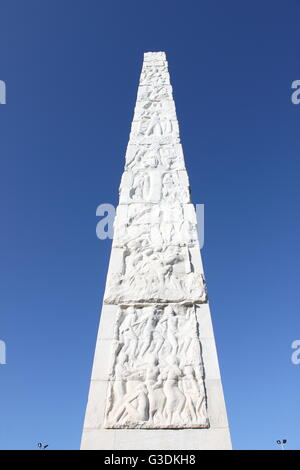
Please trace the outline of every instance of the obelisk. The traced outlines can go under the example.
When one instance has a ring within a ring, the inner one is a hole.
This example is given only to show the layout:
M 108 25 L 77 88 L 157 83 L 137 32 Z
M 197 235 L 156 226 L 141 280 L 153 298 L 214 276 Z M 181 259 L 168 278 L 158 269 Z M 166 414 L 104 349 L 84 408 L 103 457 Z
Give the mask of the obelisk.
M 166 59 L 165 52 L 147 52 L 144 57 L 133 121 L 125 161 L 125 167 L 120 186 L 120 197 L 114 224 L 114 236 L 95 354 L 81 447 L 83 449 L 160 449 L 169 450 L 198 449 L 232 449 L 215 343 L 200 252 L 195 211 L 190 199 L 190 192 Z

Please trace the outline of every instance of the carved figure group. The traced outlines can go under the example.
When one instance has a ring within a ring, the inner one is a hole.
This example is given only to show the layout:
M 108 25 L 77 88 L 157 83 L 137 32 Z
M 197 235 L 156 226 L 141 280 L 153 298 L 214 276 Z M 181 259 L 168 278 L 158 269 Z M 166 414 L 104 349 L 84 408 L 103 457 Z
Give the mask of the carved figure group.
M 185 170 L 176 114 L 165 57 L 162 53 L 147 56 L 141 75 L 136 108 L 126 155 L 126 164 L 120 187 L 120 202 L 115 223 L 114 247 L 116 255 L 111 265 L 104 298 L 104 303 L 118 305 L 118 313 L 114 331 L 113 356 L 108 383 L 107 404 L 105 412 L 105 428 L 202 428 L 209 427 L 202 358 L 195 304 L 207 301 L 205 282 L 193 250 L 198 243 L 195 212 L 191 207 L 187 176 Z
M 189 251 L 188 247 L 175 246 L 171 245 L 165 247 L 159 246 L 151 246 L 146 238 L 139 237 L 130 242 L 123 250 L 123 265 L 119 272 L 111 273 L 109 278 L 105 295 L 105 303 L 140 302 L 179 302 L 186 300 L 202 302 L 206 301 L 206 290 L 203 276 L 199 273 L 193 272 L 190 260 Z
M 120 309 L 115 339 L 116 343 L 114 360 L 111 373 L 109 397 L 106 413 L 106 427 L 112 427 L 184 427 L 208 427 L 208 422 L 206 410 L 206 398 L 203 377 L 203 368 L 195 314 L 193 307 L 175 306 L 168 306 L 163 307 L 141 308 L 129 307 Z M 186 340 L 185 333 L 188 325 L 190 331 L 188 343 Z M 183 332 L 182 328 L 183 324 L 186 328 Z
M 161 66 L 151 65 L 143 68 L 143 69 L 140 80 L 140 85 L 148 85 L 150 84 L 154 86 L 160 86 L 164 84 L 169 83 L 169 76 L 168 71 L 166 66 Z

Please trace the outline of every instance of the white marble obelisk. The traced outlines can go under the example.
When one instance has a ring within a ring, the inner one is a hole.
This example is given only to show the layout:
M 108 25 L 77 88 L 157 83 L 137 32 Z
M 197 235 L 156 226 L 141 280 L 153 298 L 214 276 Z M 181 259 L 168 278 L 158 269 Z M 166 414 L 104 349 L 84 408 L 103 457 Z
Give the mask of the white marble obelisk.
M 120 199 L 115 221 L 114 237 L 95 355 L 81 449 L 231 449 L 231 444 L 222 387 L 198 240 L 195 211 L 190 199 L 189 181 L 186 171 L 165 53 L 161 52 L 145 53 L 134 115 L 120 189 Z

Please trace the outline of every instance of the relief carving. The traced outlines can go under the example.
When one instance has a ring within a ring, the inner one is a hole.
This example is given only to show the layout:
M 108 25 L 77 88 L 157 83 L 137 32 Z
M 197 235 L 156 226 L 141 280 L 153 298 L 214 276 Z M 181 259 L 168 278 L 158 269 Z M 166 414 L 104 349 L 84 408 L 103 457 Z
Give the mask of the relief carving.
M 190 201 L 189 184 L 179 137 L 179 130 L 166 61 L 164 53 L 147 53 L 143 66 L 135 111 L 120 189 L 120 202 L 115 220 L 113 247 L 104 299 L 105 304 L 118 305 L 118 315 L 115 323 L 113 357 L 109 377 L 105 424 L 105 428 L 209 428 L 203 365 L 196 314 L 194 303 L 207 303 L 207 294 L 199 252 L 195 211 Z
M 134 172 L 142 169 L 162 167 L 167 170 L 180 169 L 184 169 L 184 164 L 180 147 L 169 145 L 160 145 L 156 143 L 154 144 L 138 146 L 131 145 L 127 151 L 125 168 Z
M 111 272 L 108 279 L 104 298 L 106 303 L 112 304 L 125 303 L 165 302 L 181 302 L 185 301 L 198 302 L 206 302 L 207 300 L 205 281 L 202 274 L 198 272 L 194 272 L 190 257 L 189 247 L 183 246 L 170 245 L 165 247 L 161 246 L 150 246 L 148 235 L 145 237 L 140 237 L 129 243 L 123 250 L 123 257 L 122 266 L 119 272 Z
M 155 86 L 156 87 L 152 86 L 146 85 L 144 86 L 140 86 L 138 90 L 138 94 L 137 99 L 140 101 L 160 101 L 165 99 L 168 100 L 172 100 L 172 89 L 171 85 Z
M 173 305 L 155 305 L 147 307 L 120 307 L 115 330 L 115 344 L 113 360 L 110 376 L 105 427 L 112 428 L 182 428 L 205 427 L 209 426 L 207 415 L 203 368 L 197 322 L 193 306 Z
M 160 86 L 165 85 L 170 83 L 170 79 L 167 66 L 165 65 L 161 66 L 152 64 L 153 65 L 148 65 L 144 64 L 140 78 L 140 85 L 145 85 Z
M 172 120 L 166 115 L 161 116 L 156 111 L 151 118 L 138 121 L 133 121 L 130 136 L 130 143 L 133 144 L 145 145 L 146 144 L 155 144 L 159 145 L 168 144 L 174 144 L 179 143 L 179 132 L 178 123 L 176 120 Z
M 171 204 L 180 203 L 188 203 L 190 199 L 189 190 L 187 184 L 186 180 L 181 181 L 177 172 L 175 171 L 166 172 L 160 167 L 150 167 L 150 164 L 155 164 L 155 158 L 152 154 L 152 159 L 150 163 L 150 156 L 148 162 L 149 165 L 147 169 L 134 172 L 128 171 L 124 172 L 121 182 L 120 189 L 120 202 L 123 204 L 129 204 L 132 202 L 155 202 L 164 201 Z
M 113 246 L 122 247 L 139 238 L 144 238 L 149 241 L 149 245 L 163 246 L 164 247 L 168 245 L 198 245 L 198 240 L 197 229 L 195 225 L 187 221 L 175 222 L 156 224 L 123 225 L 119 227 L 119 228 L 115 235 Z
M 123 247 L 133 241 L 139 239 L 147 240 L 149 246 L 161 246 L 164 248 L 170 245 L 198 245 L 198 235 L 197 231 L 196 216 L 192 204 L 182 205 L 176 202 L 172 204 L 161 203 L 159 204 L 136 204 L 123 207 L 122 218 L 119 209 L 115 220 L 115 232 L 113 245 Z
M 139 101 L 136 106 L 134 116 L 134 121 L 137 121 L 149 119 L 156 113 L 157 113 L 161 116 L 165 115 L 169 117 L 169 119 L 173 120 L 177 120 L 174 102 L 171 100 L 154 101 L 148 100 L 150 101 Z
M 137 133 L 137 137 L 141 136 L 144 137 L 163 137 L 167 136 L 172 135 L 173 131 L 173 123 L 168 115 L 164 114 L 165 115 L 160 115 L 159 111 L 153 111 L 149 116 L 139 121 L 139 129 Z
M 174 204 L 174 203 L 179 202 L 185 203 L 189 202 L 189 192 L 188 188 L 183 188 L 179 181 L 176 173 L 168 172 L 163 175 L 162 182 L 162 197 L 164 200 Z

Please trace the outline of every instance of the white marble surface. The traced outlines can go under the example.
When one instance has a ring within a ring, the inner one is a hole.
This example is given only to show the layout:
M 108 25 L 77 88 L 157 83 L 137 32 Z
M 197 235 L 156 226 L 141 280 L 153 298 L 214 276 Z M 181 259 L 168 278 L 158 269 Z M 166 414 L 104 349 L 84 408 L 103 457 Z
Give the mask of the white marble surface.
M 112 450 L 187 450 L 231 450 L 232 446 L 227 426 L 226 428 L 200 429 L 162 430 L 148 430 L 142 429 L 138 430 L 128 429 L 109 430 L 105 429 L 85 429 L 82 438 L 82 443 L 81 448 L 84 450 L 95 450 L 99 449 Z
M 195 210 L 190 201 L 189 181 L 185 166 L 167 61 L 164 52 L 145 53 L 125 162 L 125 166 L 119 189 L 120 195 L 114 226 L 114 238 L 95 354 L 81 449 L 231 449 L 231 444 L 217 355 L 198 240 Z

